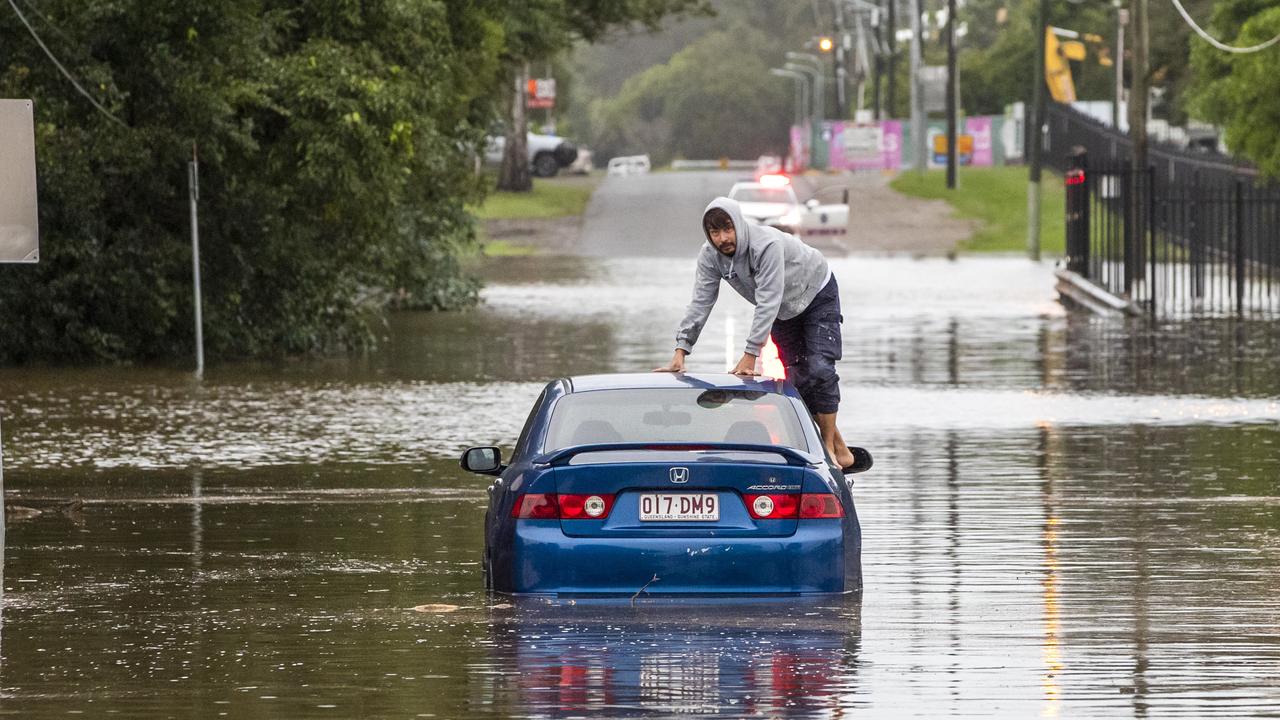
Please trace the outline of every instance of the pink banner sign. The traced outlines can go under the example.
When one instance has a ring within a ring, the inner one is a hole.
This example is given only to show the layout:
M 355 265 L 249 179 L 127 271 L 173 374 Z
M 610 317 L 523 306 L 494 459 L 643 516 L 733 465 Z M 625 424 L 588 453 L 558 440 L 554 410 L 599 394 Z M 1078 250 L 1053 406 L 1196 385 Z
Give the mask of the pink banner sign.
M 973 137 L 973 153 L 971 165 L 976 166 L 990 166 L 994 165 L 992 127 L 992 118 L 987 116 L 977 116 L 964 119 L 964 133 Z
M 856 171 L 894 169 L 899 166 L 901 157 L 901 123 L 896 121 L 886 121 L 866 123 L 840 122 L 827 123 L 830 140 L 828 163 L 831 169 Z

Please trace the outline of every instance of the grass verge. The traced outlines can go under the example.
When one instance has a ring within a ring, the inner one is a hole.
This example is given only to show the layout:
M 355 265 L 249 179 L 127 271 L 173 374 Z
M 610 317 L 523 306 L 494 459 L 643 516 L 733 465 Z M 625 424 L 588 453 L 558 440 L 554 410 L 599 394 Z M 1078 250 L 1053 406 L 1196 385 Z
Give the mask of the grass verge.
M 598 182 L 598 177 L 577 177 L 534 179 L 532 191 L 527 193 L 496 191 L 490 194 L 480 206 L 471 209 L 479 220 L 552 218 L 582 214 Z
M 945 170 L 934 170 L 921 174 L 903 171 L 890 185 L 895 190 L 908 196 L 949 201 L 959 217 L 978 219 L 983 225 L 970 239 L 961 243 L 959 250 L 970 252 L 1025 252 L 1027 217 L 1027 169 L 1023 166 L 960 168 L 958 175 L 958 188 L 953 191 L 945 187 Z M 1043 255 L 1062 256 L 1065 250 L 1065 195 L 1061 176 L 1046 170 L 1042 182 L 1041 231 L 1041 248 Z

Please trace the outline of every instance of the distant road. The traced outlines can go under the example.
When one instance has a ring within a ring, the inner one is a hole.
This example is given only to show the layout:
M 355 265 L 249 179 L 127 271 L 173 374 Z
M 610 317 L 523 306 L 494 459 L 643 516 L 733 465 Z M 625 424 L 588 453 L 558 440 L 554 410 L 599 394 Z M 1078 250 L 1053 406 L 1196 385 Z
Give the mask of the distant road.
M 606 177 L 594 193 L 585 213 L 577 254 L 591 256 L 636 257 L 694 257 L 703 241 L 699 226 L 702 210 L 715 196 L 727 194 L 734 182 L 750 178 L 750 171 L 718 171 L 670 171 L 619 177 Z
M 601 257 L 654 257 L 693 258 L 704 240 L 699 227 L 701 212 L 714 196 L 727 194 L 734 182 L 751 179 L 751 170 L 708 171 L 669 171 L 622 177 L 606 177 L 596 189 L 583 216 L 581 232 L 570 254 Z M 951 254 L 959 242 L 971 237 L 976 228 L 975 221 L 957 217 L 952 207 L 944 200 L 925 200 L 898 194 L 888 186 L 888 177 L 878 172 L 833 176 L 796 177 L 794 183 L 800 201 L 810 198 L 818 186 L 850 188 L 850 229 L 838 250 L 823 246 L 820 239 L 807 241 L 830 256 L 840 257 L 847 253 L 904 253 L 917 256 Z M 826 202 L 838 201 L 838 193 L 823 197 Z

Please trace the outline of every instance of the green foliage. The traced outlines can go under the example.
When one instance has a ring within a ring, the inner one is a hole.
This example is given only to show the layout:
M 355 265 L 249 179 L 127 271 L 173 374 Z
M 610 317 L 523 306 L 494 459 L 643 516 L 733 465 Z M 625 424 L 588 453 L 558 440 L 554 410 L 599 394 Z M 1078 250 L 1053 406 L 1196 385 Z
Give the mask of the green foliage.
M 503 37 L 499 21 L 468 4 L 428 0 L 325 1 L 239 0 L 175 3 L 110 0 L 48 0 L 31 19 L 48 44 L 97 99 L 125 123 L 123 128 L 95 111 L 52 66 L 11 13 L 0 11 L 0 96 L 36 99 L 42 262 L 37 266 L 0 266 L 0 361 L 126 359 L 189 357 L 192 348 L 191 285 L 186 163 L 196 142 L 201 160 L 201 241 L 207 350 L 211 358 L 330 350 L 368 343 L 381 310 L 393 295 L 419 307 L 447 307 L 474 301 L 477 283 L 461 276 L 454 260 L 457 251 L 474 243 L 473 223 L 464 204 L 480 200 L 484 189 L 473 172 L 473 154 L 491 117 Z
M 676 156 L 695 157 L 750 157 L 754 154 L 784 151 L 788 141 L 787 128 L 793 120 L 793 81 L 768 75 L 768 69 L 785 64 L 784 51 L 801 49 L 814 33 L 814 13 L 820 6 L 807 3 L 778 3 L 771 0 L 711 0 L 714 19 L 697 16 L 677 22 L 656 34 L 619 36 L 597 46 L 576 48 L 573 60 L 575 81 L 573 104 L 565 110 L 576 138 L 592 147 L 598 160 L 621 154 L 646 152 L 661 162 Z M 830 4 L 823 2 L 824 20 L 829 22 Z
M 1196 72 L 1193 87 L 1196 108 L 1203 117 L 1224 126 L 1226 143 L 1232 150 L 1252 160 L 1264 173 L 1273 178 L 1280 178 L 1280 135 L 1276 131 L 1280 113 L 1280 48 L 1276 46 L 1252 54 L 1232 54 L 1221 51 L 1196 38 L 1192 47 L 1192 64 Z M 1265 42 L 1280 33 L 1280 7 L 1270 0 L 1226 0 L 1216 5 L 1212 23 L 1207 30 L 1218 39 L 1231 45 L 1248 46 Z
M 1027 169 L 1025 167 L 960 168 L 957 190 L 946 189 L 944 170 L 937 170 L 924 173 L 903 172 L 890 185 L 897 191 L 909 196 L 947 200 L 955 209 L 958 216 L 980 220 L 982 225 L 972 237 L 961 244 L 961 250 L 979 252 L 1024 252 L 1026 247 L 1027 214 L 1026 199 Z M 1065 246 L 1065 229 L 1062 219 L 1065 213 L 1065 192 L 1060 178 L 1048 172 L 1042 185 L 1041 241 L 1043 253 L 1052 256 L 1062 256 Z

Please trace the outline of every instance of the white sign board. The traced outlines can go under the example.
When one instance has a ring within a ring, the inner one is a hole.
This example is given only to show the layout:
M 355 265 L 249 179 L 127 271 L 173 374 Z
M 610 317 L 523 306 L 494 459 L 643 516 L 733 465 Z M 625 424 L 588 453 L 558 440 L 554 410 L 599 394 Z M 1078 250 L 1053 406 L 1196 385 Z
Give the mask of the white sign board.
M 923 96 L 923 109 L 925 113 L 936 112 L 946 112 L 947 66 L 922 66 L 919 73 Z
M 33 101 L 0 99 L 0 262 L 38 262 L 38 221 L 33 109 Z

